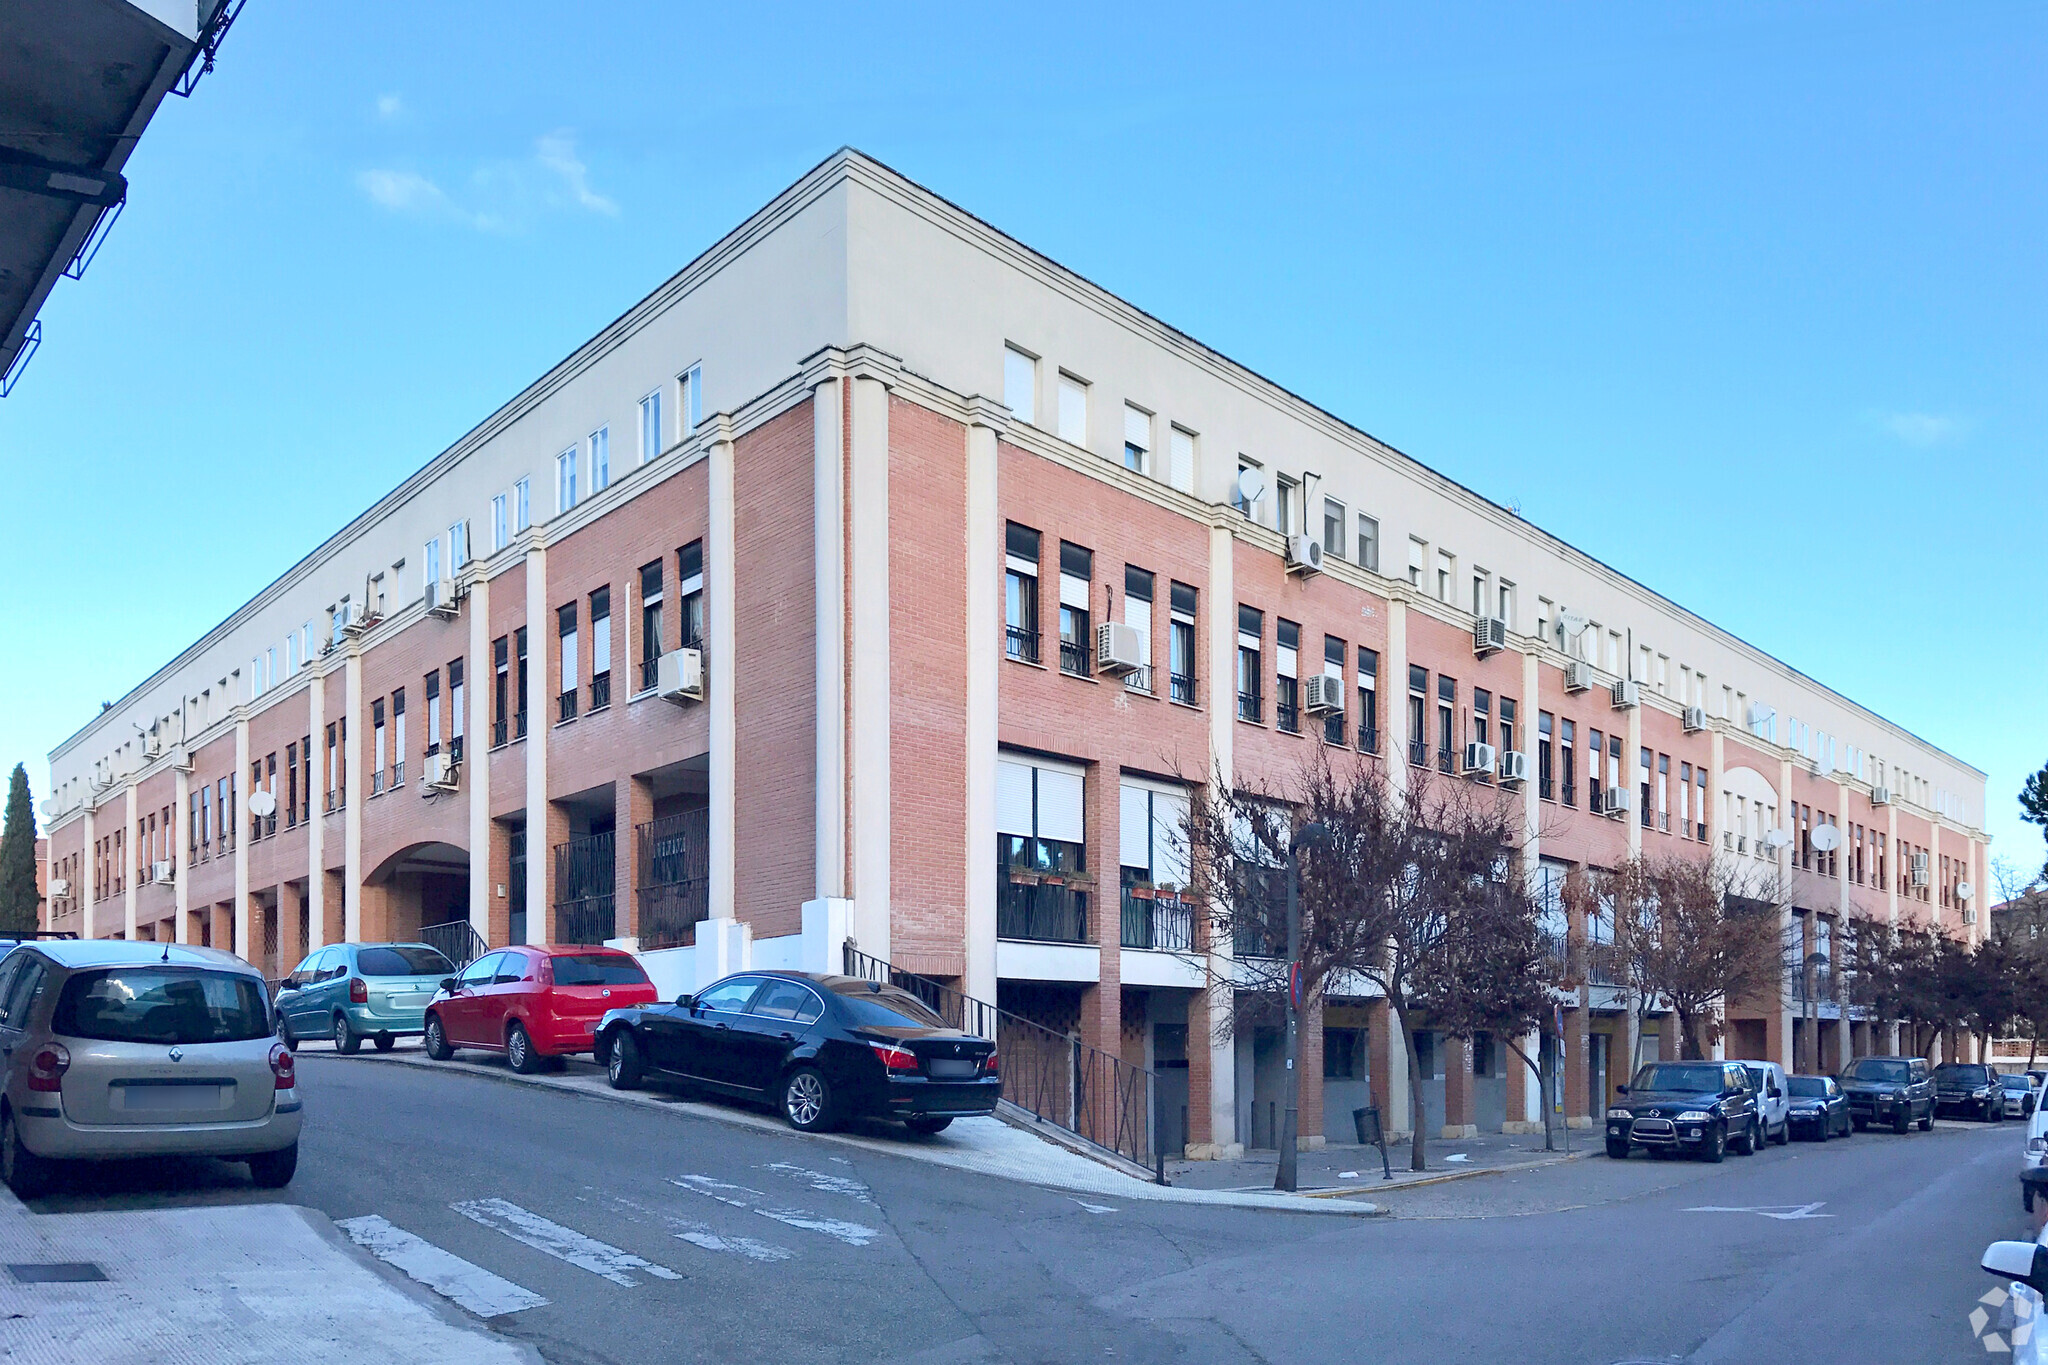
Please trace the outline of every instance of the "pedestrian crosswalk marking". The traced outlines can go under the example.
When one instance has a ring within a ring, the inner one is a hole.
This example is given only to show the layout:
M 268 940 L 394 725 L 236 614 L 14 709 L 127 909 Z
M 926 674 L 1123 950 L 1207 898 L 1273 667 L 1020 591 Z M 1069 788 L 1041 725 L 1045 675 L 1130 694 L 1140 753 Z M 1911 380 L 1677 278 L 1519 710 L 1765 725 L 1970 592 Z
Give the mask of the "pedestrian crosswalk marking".
M 340 1221 L 336 1223 L 357 1245 L 478 1317 L 490 1318 L 548 1304 L 549 1300 L 438 1247 L 374 1214 Z
M 680 1188 L 691 1190 L 735 1208 L 744 1209 L 789 1226 L 826 1235 L 858 1247 L 865 1246 L 880 1235 L 877 1229 L 851 1221 L 821 1217 L 804 1210 L 786 1208 L 763 1202 L 769 1198 L 762 1192 L 695 1173 L 669 1181 Z
M 598 1196 L 637 1222 L 636 1214 L 644 1215 L 666 1227 L 672 1236 L 708 1251 L 739 1255 L 752 1260 L 769 1263 L 790 1260 L 797 1254 L 790 1248 L 748 1237 L 720 1234 L 709 1225 L 699 1221 L 680 1217 L 618 1196 Z
M 626 1272 L 637 1271 L 665 1280 L 681 1280 L 677 1272 L 553 1222 L 506 1200 L 490 1198 L 450 1204 L 451 1210 L 483 1226 L 497 1230 L 516 1241 L 625 1287 L 636 1287 L 639 1282 Z
M 869 1189 L 862 1181 L 851 1177 L 815 1171 L 787 1162 L 773 1162 L 761 1168 L 806 1185 L 819 1192 L 841 1195 L 871 1206 L 875 1203 Z

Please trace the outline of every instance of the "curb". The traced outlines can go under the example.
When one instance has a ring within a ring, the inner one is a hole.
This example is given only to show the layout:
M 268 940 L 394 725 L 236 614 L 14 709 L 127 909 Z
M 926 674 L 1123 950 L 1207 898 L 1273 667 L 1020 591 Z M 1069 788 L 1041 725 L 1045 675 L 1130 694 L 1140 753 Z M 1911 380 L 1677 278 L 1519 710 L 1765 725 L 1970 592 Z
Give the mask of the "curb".
M 1394 1194 L 1405 1190 L 1450 1183 L 1482 1177 L 1546 1168 L 1585 1159 L 1591 1152 L 1574 1152 L 1559 1155 L 1555 1158 L 1461 1171 L 1452 1171 L 1391 1185 L 1383 1183 L 1377 1187 L 1356 1187 L 1300 1192 L 1298 1198 L 1335 1199 L 1360 1194 Z

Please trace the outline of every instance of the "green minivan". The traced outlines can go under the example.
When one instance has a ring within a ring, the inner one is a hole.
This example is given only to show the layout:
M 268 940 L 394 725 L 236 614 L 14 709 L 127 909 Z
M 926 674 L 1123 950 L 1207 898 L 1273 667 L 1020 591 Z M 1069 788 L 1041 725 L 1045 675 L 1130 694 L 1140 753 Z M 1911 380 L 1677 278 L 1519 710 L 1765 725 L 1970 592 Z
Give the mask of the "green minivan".
M 425 1009 L 443 979 L 453 976 L 457 968 L 438 949 L 419 943 L 343 943 L 320 948 L 311 953 L 279 985 L 276 1004 L 278 1037 L 289 1047 L 296 1047 L 300 1039 L 330 1036 L 339 1052 L 354 1054 L 367 1037 L 380 1050 L 389 1050 L 399 1036 L 417 1036 L 423 1032 Z

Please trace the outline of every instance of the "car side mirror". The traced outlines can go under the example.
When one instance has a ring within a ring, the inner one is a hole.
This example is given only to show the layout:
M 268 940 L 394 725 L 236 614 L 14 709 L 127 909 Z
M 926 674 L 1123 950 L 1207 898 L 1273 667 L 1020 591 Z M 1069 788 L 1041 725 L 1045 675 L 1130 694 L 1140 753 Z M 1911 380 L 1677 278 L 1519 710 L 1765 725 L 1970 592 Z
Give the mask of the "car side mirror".
M 1779 1098 L 1782 1094 L 1781 1090 L 1774 1084 L 1768 1089 L 1768 1097 L 1773 1098 Z
M 1615 1086 L 1616 1094 L 1627 1094 L 1630 1088 L 1624 1084 Z
M 458 988 L 459 984 L 456 978 L 452 977 L 442 978 L 439 987 L 441 991 L 453 994 Z
M 280 993 L 285 991 L 298 989 L 298 981 L 288 977 L 279 982 L 278 988 Z
M 678 1007 L 687 1011 L 694 1011 L 695 1005 L 695 997 L 690 993 L 682 993 L 676 997 L 674 1004 Z
M 1993 1275 L 2021 1282 L 2038 1292 L 2048 1292 L 2048 1248 L 2035 1243 L 2015 1240 L 1994 1242 L 1987 1247 L 1981 1259 L 1982 1268 Z

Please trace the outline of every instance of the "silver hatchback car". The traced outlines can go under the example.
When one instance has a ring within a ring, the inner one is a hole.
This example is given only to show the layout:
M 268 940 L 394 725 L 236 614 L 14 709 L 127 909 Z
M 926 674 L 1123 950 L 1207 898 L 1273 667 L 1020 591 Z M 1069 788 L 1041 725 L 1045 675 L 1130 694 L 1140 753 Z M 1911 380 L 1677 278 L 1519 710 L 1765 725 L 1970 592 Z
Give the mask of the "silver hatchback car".
M 24 943 L 0 959 L 0 1051 L 6 1055 L 5 1091 L 0 1091 L 0 1179 L 26 1199 L 46 1186 L 55 1161 L 200 1154 L 247 1163 L 257 1184 L 275 1189 L 289 1183 L 296 1169 L 301 1113 L 292 1053 L 275 1039 L 265 980 L 252 965 L 224 951 L 185 945 L 97 940 Z

